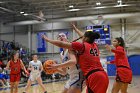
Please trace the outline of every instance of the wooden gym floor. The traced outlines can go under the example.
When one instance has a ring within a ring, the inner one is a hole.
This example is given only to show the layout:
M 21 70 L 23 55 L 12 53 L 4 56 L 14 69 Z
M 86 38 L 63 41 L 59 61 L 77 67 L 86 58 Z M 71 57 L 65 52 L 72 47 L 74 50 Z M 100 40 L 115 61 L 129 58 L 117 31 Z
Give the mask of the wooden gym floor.
M 61 81 L 57 82 L 47 83 L 44 84 L 48 92 L 49 93 L 61 93 L 61 92 L 63 89 L 63 87 L 66 81 Z M 133 79 L 132 84 L 130 84 L 128 89 L 128 93 L 140 93 L 140 76 L 134 76 Z M 43 93 L 43 92 L 40 87 L 41 86 L 35 85 L 31 86 L 31 87 L 29 91 L 29 93 Z M 116 77 L 109 77 L 110 81 L 108 91 L 107 93 L 111 93 L 111 89 L 113 85 L 114 79 Z M 10 92 L 9 88 L 5 87 L 0 87 L 0 93 L 10 93 L 9 90 Z M 19 92 L 17 93 L 22 93 L 24 90 L 24 86 L 26 85 L 20 85 L 19 90 Z M 85 88 L 82 93 L 86 93 L 85 90 Z

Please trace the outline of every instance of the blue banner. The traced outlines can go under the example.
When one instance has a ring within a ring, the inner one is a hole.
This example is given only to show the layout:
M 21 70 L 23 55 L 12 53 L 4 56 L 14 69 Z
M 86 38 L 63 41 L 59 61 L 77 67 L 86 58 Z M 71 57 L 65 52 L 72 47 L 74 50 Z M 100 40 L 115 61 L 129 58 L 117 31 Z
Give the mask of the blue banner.
M 44 34 L 46 35 L 46 32 L 40 32 L 38 33 L 37 34 L 37 50 L 38 54 L 40 52 L 46 52 L 46 41 L 43 39 L 42 39 L 41 35 Z

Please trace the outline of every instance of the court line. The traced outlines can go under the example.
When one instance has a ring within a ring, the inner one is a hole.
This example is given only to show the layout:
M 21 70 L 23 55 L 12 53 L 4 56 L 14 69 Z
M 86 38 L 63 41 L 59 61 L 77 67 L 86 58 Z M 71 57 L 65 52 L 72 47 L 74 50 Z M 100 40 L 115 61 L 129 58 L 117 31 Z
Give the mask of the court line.
M 43 84 L 55 82 L 64 81 L 68 79 L 62 79 L 64 80 L 60 80 L 48 81 L 44 81 Z M 10 88 L 11 87 L 7 87 L 5 88 L 0 88 L 0 91 L 5 90 L 9 90 Z M 18 88 L 21 88 L 26 86 L 26 84 L 21 84 L 23 85 L 19 85 Z M 39 84 L 37 83 L 33 84 L 30 86 L 34 86 Z

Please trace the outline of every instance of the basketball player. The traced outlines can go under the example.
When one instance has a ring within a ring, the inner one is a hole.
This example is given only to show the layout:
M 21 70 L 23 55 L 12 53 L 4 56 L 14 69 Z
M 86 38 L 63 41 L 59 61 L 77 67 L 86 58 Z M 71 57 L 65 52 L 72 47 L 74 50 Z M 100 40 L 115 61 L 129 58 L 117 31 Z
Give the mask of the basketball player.
M 115 60 L 114 60 L 110 62 L 107 63 L 115 64 L 117 68 L 116 71 L 117 69 L 116 73 L 117 71 L 116 77 L 116 81 L 115 81 L 113 86 L 112 91 L 111 93 L 119 93 L 120 89 L 121 91 L 121 93 L 127 93 L 128 84 L 131 83 L 132 79 L 132 71 L 128 62 L 128 59 L 124 48 L 125 46 L 125 44 L 123 38 L 119 37 L 115 38 L 113 41 L 113 47 L 114 45 L 115 49 L 112 48 L 108 45 L 106 45 L 107 50 L 108 50 L 114 53 L 115 55 Z
M 84 78 L 83 74 L 79 66 L 76 61 L 77 61 L 76 56 L 76 54 L 74 52 L 67 49 L 63 48 L 63 50 L 60 54 L 61 56 L 62 64 L 57 64 L 52 66 L 52 68 L 56 69 L 57 68 L 61 68 L 68 73 L 70 77 L 65 86 L 64 85 L 64 89 L 62 93 L 81 93 L 82 91 L 82 89 Z M 58 36 L 58 39 L 61 41 L 68 42 L 68 40 L 66 34 L 62 33 L 61 32 Z
M 27 93 L 28 90 L 32 83 L 32 82 L 36 80 L 43 90 L 44 93 L 48 93 L 47 92 L 42 82 L 41 73 L 43 71 L 43 67 L 41 61 L 38 60 L 38 56 L 36 55 L 34 55 L 32 56 L 33 60 L 29 62 L 29 65 L 28 70 L 32 71 L 30 72 L 30 76 L 28 80 L 27 84 L 25 88 L 25 91 L 22 93 Z
M 11 91 L 10 89 L 11 92 L 9 93 L 18 93 L 18 87 L 20 79 L 21 69 L 21 68 L 26 72 L 24 73 L 29 74 L 25 68 L 24 64 L 23 64 L 22 60 L 19 59 L 19 53 L 17 51 L 13 51 L 11 54 L 11 59 L 7 64 L 6 69 L 5 67 L 6 70 L 10 69 L 10 83 L 11 89 L 10 87 Z M 15 88 L 15 92 L 14 90 Z
M 62 47 L 68 49 L 72 49 L 78 52 L 78 64 L 79 64 L 82 71 L 83 71 L 85 78 L 86 76 L 87 93 L 106 93 L 108 87 L 109 81 L 107 74 L 104 70 L 100 62 L 100 59 L 99 50 L 95 42 L 94 43 L 95 39 L 101 38 L 100 37 L 99 33 L 90 31 L 86 32 L 85 32 L 83 37 L 82 40 L 84 42 L 71 42 L 73 43 L 58 41 L 60 40 L 52 40 L 48 38 L 44 35 L 42 35 L 42 38 L 46 40 L 46 41 L 59 47 Z
M 73 22 L 71 22 L 71 25 L 74 30 L 80 37 L 85 35 L 84 34 L 84 33 L 77 28 Z M 89 91 L 89 93 L 91 92 L 92 93 L 92 91 Z M 90 90 L 90 89 L 89 88 L 89 90 Z

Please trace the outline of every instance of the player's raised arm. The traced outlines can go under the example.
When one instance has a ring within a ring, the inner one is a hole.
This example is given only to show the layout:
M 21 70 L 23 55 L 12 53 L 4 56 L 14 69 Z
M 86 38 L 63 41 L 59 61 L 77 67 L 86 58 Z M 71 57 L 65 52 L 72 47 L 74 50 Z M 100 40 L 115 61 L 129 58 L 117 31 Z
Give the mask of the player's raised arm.
M 42 35 L 42 38 L 48 42 L 59 47 L 70 49 L 72 49 L 72 44 L 68 42 L 64 42 L 59 40 L 55 40 L 49 39 L 46 35 Z
M 84 33 L 77 28 L 74 23 L 71 23 L 71 25 L 74 30 L 80 37 L 84 35 Z

